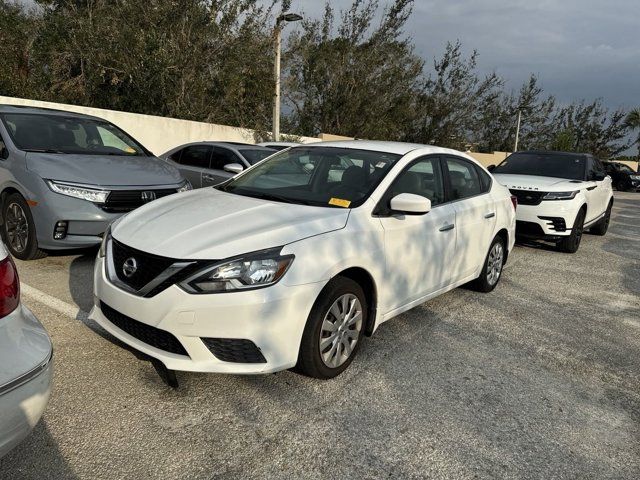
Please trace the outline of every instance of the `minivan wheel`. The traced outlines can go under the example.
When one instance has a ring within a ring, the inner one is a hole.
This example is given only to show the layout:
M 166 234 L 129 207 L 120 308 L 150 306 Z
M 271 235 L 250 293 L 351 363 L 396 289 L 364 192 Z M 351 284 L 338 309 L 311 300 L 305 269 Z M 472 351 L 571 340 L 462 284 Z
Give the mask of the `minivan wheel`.
M 581 209 L 575 219 L 572 230 L 570 235 L 564 238 L 557 243 L 558 250 L 567 253 L 576 253 L 580 245 L 583 234 L 584 226 L 584 222 L 586 214 L 584 209 Z
M 312 309 L 306 324 L 301 343 L 296 370 L 311 377 L 322 379 L 332 378 L 343 372 L 351 363 L 361 343 L 368 312 L 364 293 L 359 284 L 349 278 L 341 277 L 335 277 L 321 292 Z
M 491 292 L 497 285 L 501 276 L 506 257 L 506 246 L 504 240 L 501 236 L 496 236 L 492 242 L 485 260 L 482 271 L 477 279 L 470 283 L 471 288 L 477 291 L 484 292 Z
M 12 255 L 16 258 L 23 260 L 30 260 L 45 257 L 46 253 L 39 249 L 37 242 L 34 222 L 29 208 L 23 197 L 19 193 L 14 193 L 7 196 L 2 207 L 3 222 L 2 231 L 2 236 L 6 246 Z

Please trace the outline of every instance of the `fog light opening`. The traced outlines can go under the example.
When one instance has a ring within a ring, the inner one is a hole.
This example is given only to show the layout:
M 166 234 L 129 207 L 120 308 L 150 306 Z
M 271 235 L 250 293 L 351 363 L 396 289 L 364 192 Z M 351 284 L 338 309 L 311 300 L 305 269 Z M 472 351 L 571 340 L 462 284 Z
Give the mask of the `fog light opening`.
M 55 225 L 54 231 L 54 235 L 53 236 L 55 240 L 60 240 L 66 238 L 67 234 L 68 226 L 68 221 L 58 221 Z

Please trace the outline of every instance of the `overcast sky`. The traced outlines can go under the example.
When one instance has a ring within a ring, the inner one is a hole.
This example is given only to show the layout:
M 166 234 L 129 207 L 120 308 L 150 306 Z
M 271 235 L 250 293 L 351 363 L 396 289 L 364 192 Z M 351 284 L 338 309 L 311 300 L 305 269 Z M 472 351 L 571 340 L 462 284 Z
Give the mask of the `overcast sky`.
M 461 40 L 467 53 L 477 48 L 479 55 L 479 68 L 482 73 L 494 71 L 506 79 L 509 87 L 516 88 L 532 73 L 538 75 L 545 92 L 556 96 L 563 102 L 584 98 L 589 100 L 601 97 L 609 107 L 640 107 L 640 0 L 415 0 L 414 12 L 405 32 L 412 38 L 418 53 L 432 65 L 433 57 L 442 54 L 447 41 Z M 291 10 L 318 17 L 323 13 L 324 0 L 293 0 Z M 353 0 L 330 0 L 336 9 L 349 7 Z M 380 0 L 380 4 L 389 4 L 388 0 Z

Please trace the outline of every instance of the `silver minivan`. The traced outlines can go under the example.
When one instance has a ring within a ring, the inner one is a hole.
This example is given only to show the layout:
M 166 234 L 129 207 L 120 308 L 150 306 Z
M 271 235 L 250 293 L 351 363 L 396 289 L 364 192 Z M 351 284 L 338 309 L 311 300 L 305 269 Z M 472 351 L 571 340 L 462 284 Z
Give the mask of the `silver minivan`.
M 176 168 L 157 158 L 129 135 L 114 125 L 100 118 L 58 110 L 0 105 L 0 209 L 1 233 L 8 249 L 14 257 L 25 260 L 41 257 L 48 250 L 60 250 L 89 247 L 100 244 L 101 236 L 111 222 L 124 214 L 152 200 L 191 188 Z

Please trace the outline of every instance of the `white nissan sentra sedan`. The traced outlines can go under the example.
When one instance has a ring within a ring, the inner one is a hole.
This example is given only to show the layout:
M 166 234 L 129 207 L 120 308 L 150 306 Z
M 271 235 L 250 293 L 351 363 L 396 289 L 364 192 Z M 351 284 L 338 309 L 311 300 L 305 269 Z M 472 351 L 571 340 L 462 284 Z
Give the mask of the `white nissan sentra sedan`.
M 20 303 L 20 287 L 15 264 L 0 240 L 0 430 L 0 459 L 27 436 L 39 420 L 48 402 L 53 374 L 52 361 L 52 344 L 46 331 L 30 311 Z
M 431 298 L 469 282 L 485 293 L 495 288 L 515 238 L 515 204 L 508 190 L 496 182 L 484 168 L 462 152 L 435 147 L 397 143 L 355 141 L 322 143 L 291 148 L 269 158 L 219 186 L 170 196 L 136 210 L 114 223 L 105 238 L 95 266 L 95 305 L 90 316 L 118 339 L 164 363 L 169 370 L 256 374 L 292 368 L 316 378 L 332 378 L 349 366 L 364 336 L 372 334 L 380 324 Z

